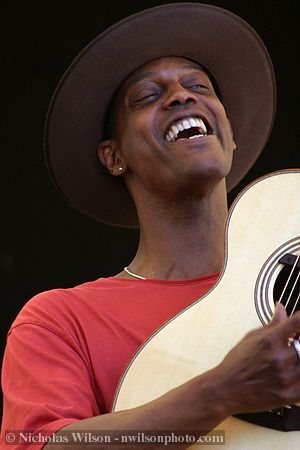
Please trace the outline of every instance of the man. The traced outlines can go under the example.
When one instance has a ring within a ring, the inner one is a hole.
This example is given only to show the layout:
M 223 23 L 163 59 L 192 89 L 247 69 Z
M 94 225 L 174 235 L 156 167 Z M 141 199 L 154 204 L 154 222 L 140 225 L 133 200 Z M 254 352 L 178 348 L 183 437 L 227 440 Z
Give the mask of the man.
M 226 192 L 238 182 L 257 158 L 270 132 L 274 114 L 274 75 L 267 52 L 255 32 L 239 18 L 221 9 L 199 4 L 177 4 L 158 7 L 128 18 L 102 34 L 85 49 L 66 73 L 53 99 L 47 122 L 46 141 L 48 167 L 56 184 L 71 203 L 92 217 L 115 225 L 140 227 L 140 242 L 134 260 L 118 275 L 65 290 L 55 290 L 38 295 L 24 307 L 10 330 L 3 369 L 4 411 L 3 431 L 10 429 L 56 432 L 58 437 L 71 430 L 211 430 L 232 414 L 261 411 L 300 401 L 298 340 L 293 338 L 300 329 L 299 312 L 287 319 L 284 309 L 278 305 L 272 324 L 248 334 L 217 366 L 151 402 L 133 409 L 111 413 L 112 402 L 119 379 L 138 347 L 160 326 L 211 288 L 221 271 L 224 259 L 224 230 L 227 213 Z M 256 354 L 259 347 L 259 357 L 249 360 L 248 355 Z M 17 443 L 10 448 L 23 448 Z

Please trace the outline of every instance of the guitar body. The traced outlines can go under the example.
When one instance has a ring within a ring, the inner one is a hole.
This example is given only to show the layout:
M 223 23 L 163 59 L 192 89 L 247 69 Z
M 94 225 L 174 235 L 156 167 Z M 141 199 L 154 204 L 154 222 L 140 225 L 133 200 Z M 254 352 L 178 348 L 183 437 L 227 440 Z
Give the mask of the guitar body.
M 300 250 L 300 169 L 293 169 L 272 173 L 255 181 L 243 191 L 231 207 L 227 224 L 225 241 L 226 253 L 224 268 L 217 283 L 210 292 L 177 315 L 151 336 L 135 355 L 119 384 L 113 407 L 114 411 L 128 409 L 148 402 L 162 395 L 192 378 L 218 365 L 231 348 L 241 340 L 247 332 L 269 322 L 274 310 L 274 300 L 273 291 L 283 266 L 278 260 L 286 254 L 298 255 Z M 217 430 L 225 430 L 225 449 L 240 450 L 295 450 L 300 448 L 300 431 L 280 431 L 253 424 L 234 417 L 230 417 L 217 426 Z M 217 447 L 210 444 L 209 448 Z

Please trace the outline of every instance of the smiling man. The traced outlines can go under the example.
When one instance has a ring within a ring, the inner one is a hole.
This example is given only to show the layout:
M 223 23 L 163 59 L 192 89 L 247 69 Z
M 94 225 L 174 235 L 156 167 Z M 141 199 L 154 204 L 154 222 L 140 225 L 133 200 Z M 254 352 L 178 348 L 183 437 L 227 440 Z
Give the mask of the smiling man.
M 275 88 L 273 69 L 267 51 L 255 31 L 239 18 L 225 10 L 202 4 L 180 3 L 157 7 L 127 18 L 100 35 L 80 54 L 64 76 L 51 103 L 46 130 L 47 163 L 56 186 L 73 205 L 97 220 L 120 226 L 140 226 L 140 241 L 135 257 L 121 273 L 68 289 L 57 289 L 39 294 L 25 305 L 10 329 L 3 368 L 4 415 L 2 436 L 5 440 L 5 430 L 35 430 L 61 437 L 61 444 L 52 448 L 71 448 L 62 442 L 68 431 L 107 430 L 118 435 L 120 430 L 211 430 L 229 416 L 240 413 L 261 411 L 300 401 L 300 371 L 298 347 L 287 343 L 300 329 L 299 313 L 288 319 L 283 307 L 278 307 L 272 323 L 247 335 L 215 368 L 194 378 L 145 405 L 119 412 L 111 412 L 113 400 L 119 380 L 130 360 L 143 342 L 163 324 L 208 291 L 217 280 L 224 261 L 224 231 L 227 214 L 226 194 L 247 172 L 261 151 L 269 135 L 274 118 Z M 17 442 L 9 448 L 27 448 Z M 46 443 L 41 441 L 33 448 L 41 448 Z M 150 448 L 165 448 L 161 443 Z
M 113 176 L 122 176 L 128 190 L 134 201 L 139 219 L 140 233 L 140 244 L 135 258 L 122 276 L 128 276 L 128 270 L 153 279 L 186 279 L 219 272 L 223 264 L 224 232 L 227 209 L 225 179 L 230 170 L 235 145 L 229 120 L 208 76 L 201 67 L 183 58 L 166 57 L 152 61 L 133 73 L 122 86 L 113 106 L 113 117 L 112 138 L 101 142 L 98 151 L 100 160 Z

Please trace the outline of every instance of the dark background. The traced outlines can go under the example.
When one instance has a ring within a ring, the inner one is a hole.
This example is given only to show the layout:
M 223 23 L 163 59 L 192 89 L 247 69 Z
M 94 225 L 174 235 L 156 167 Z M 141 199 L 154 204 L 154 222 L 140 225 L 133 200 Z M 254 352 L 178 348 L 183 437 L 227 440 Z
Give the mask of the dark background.
M 5 97 L 5 111 L 1 136 L 1 222 L 2 226 L 0 254 L 1 284 L 1 326 L 2 350 L 9 326 L 25 302 L 36 293 L 55 287 L 67 287 L 103 276 L 117 273 L 129 262 L 134 253 L 138 235 L 135 230 L 124 230 L 97 223 L 68 206 L 56 191 L 49 178 L 43 161 L 43 127 L 50 98 L 61 76 L 71 61 L 84 46 L 106 27 L 129 14 L 145 8 L 169 2 L 145 0 L 119 1 L 70 0 L 18 1 L 4 1 L 3 37 L 5 74 L 2 81 Z M 258 176 L 277 169 L 300 166 L 299 130 L 299 70 L 297 64 L 299 56 L 299 0 L 273 1 L 269 0 L 253 1 L 225 0 L 206 2 L 226 8 L 239 15 L 253 26 L 265 42 L 274 64 L 278 87 L 278 109 L 273 132 L 264 152 L 242 183 L 229 196 L 230 203 L 244 185 Z

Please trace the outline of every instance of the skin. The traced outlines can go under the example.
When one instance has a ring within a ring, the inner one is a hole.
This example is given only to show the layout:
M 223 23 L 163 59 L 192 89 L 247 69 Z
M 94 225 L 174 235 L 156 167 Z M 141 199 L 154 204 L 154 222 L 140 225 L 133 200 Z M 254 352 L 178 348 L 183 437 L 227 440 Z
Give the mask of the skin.
M 224 229 L 227 211 L 225 178 L 229 171 L 235 146 L 229 121 L 222 103 L 217 97 L 207 76 L 201 69 L 185 59 L 171 57 L 153 61 L 139 69 L 126 80 L 117 97 L 114 134 L 111 139 L 101 143 L 98 150 L 99 158 L 113 176 L 122 176 L 136 204 L 141 227 L 139 248 L 130 266 L 131 270 L 147 277 L 166 279 L 186 279 L 219 271 L 223 265 Z M 250 332 L 214 369 L 196 377 L 148 404 L 130 410 L 107 414 L 82 420 L 68 426 L 56 434 L 65 433 L 71 430 L 196 430 L 211 430 L 228 417 L 236 413 L 260 411 L 300 401 L 300 363 L 294 348 L 287 346 L 287 340 L 300 329 L 300 313 L 288 318 L 282 305 L 278 305 L 271 325 Z M 169 144 L 165 139 L 165 133 L 174 120 L 186 116 L 204 116 L 211 125 L 212 135 L 190 141 L 185 139 Z M 154 449 L 164 448 L 164 445 L 150 446 Z M 127 273 L 121 272 L 118 277 L 127 277 Z M 57 450 L 65 447 L 56 445 L 53 448 Z M 52 448 L 48 443 L 45 448 Z
M 140 225 L 140 241 L 136 256 L 130 265 L 131 270 L 148 278 L 173 279 L 185 279 L 219 271 L 223 262 L 224 228 L 227 212 L 225 177 L 230 170 L 233 151 L 236 147 L 233 140 L 231 126 L 223 106 L 217 96 L 207 75 L 195 64 L 182 58 L 164 58 L 150 63 L 134 73 L 125 83 L 117 99 L 116 127 L 113 139 L 101 143 L 98 151 L 100 160 L 114 176 L 120 176 L 119 167 L 123 168 L 121 173 L 137 207 Z M 186 116 L 199 116 L 207 119 L 212 130 L 212 135 L 193 140 L 183 139 L 169 143 L 164 136 L 172 123 Z

